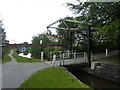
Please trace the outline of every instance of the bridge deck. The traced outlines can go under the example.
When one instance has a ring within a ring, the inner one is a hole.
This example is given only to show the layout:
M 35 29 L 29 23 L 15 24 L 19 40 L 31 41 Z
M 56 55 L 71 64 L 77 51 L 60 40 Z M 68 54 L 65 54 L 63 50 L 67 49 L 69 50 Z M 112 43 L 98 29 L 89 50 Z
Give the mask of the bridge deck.
M 70 59 L 60 60 L 56 60 L 54 64 L 53 63 L 53 61 L 46 61 L 50 64 L 55 66 L 60 66 L 60 62 L 61 64 L 61 66 L 71 65 L 80 64 L 87 63 L 87 60 L 84 58 L 77 58 L 75 59 Z

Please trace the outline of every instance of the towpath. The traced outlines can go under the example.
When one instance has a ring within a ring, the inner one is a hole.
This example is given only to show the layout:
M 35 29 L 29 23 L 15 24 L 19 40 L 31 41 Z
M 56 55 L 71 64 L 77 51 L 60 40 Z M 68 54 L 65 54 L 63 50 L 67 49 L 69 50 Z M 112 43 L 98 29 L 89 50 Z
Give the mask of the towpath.
M 44 62 L 30 63 L 24 63 L 16 62 L 16 60 L 12 55 L 13 51 L 13 49 L 9 55 L 12 59 L 12 61 L 10 62 L 8 62 L 2 65 L 2 88 L 18 88 L 20 85 L 21 84 L 30 77 L 33 73 L 37 71 L 45 68 L 50 67 L 50 65 Z

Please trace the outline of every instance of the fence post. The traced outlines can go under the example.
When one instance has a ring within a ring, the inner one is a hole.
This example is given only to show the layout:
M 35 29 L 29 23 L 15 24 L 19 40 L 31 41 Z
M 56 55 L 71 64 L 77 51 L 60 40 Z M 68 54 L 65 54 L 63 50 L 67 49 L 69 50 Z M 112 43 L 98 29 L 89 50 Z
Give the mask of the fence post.
M 108 56 L 108 49 L 106 49 L 106 59 Z
M 64 65 L 64 58 L 65 60 L 64 56 L 65 58 L 65 53 L 63 53 L 63 67 Z
M 43 52 L 41 52 L 41 61 L 43 61 Z
M 50 66 L 55 66 L 56 56 L 54 53 L 53 58 L 52 65 Z

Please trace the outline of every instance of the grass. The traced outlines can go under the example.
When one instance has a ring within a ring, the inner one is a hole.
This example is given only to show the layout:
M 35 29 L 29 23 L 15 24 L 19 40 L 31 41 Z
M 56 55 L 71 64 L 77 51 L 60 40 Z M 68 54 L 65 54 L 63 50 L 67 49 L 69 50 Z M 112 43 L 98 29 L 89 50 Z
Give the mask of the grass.
M 120 64 L 120 59 L 119 61 L 118 55 L 113 56 L 109 57 L 96 60 L 94 61 L 106 62 L 113 64 Z
M 13 57 L 15 57 L 17 62 L 25 62 L 23 63 L 27 62 L 31 62 L 29 63 L 34 62 L 40 62 L 42 60 L 40 59 L 36 59 L 30 58 L 19 56 L 18 55 L 14 49 L 12 56 L 13 54 Z
M 19 88 L 87 88 L 92 89 L 75 78 L 69 73 L 65 70 L 67 69 L 63 67 L 50 67 L 39 71 L 38 71 L 28 78 L 28 80 L 27 80 L 23 83 L 21 84 Z
M 11 56 L 10 58 L 9 54 L 11 50 L 10 48 L 4 55 L 4 56 L 2 60 L 2 64 L 3 63 L 11 61 Z

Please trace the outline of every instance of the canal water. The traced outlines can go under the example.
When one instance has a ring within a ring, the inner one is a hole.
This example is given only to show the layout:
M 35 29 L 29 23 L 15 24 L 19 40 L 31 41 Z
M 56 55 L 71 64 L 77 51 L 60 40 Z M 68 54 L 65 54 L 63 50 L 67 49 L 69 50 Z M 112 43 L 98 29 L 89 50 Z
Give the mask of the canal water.
M 21 53 L 17 55 L 24 57 L 31 58 L 31 53 L 29 53 L 26 55 L 23 54 L 25 53 Z
M 91 75 L 85 72 L 84 72 L 77 68 L 68 68 L 67 66 L 68 71 L 69 71 L 75 76 L 82 82 L 94 89 L 97 90 L 102 90 L 104 88 L 116 88 L 116 90 L 118 90 L 119 89 L 120 90 L 120 86 L 120 85 L 118 85 L 109 81 L 103 79 L 99 77 Z

